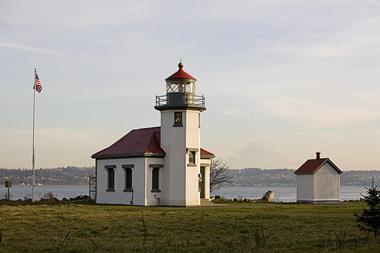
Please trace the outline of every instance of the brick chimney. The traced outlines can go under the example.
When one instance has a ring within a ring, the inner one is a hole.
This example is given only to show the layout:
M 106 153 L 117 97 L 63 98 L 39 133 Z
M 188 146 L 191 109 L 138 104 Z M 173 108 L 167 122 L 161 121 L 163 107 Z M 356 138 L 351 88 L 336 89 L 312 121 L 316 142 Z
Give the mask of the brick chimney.
M 320 152 L 316 152 L 316 159 L 319 160 L 320 159 L 320 155 L 321 153 Z

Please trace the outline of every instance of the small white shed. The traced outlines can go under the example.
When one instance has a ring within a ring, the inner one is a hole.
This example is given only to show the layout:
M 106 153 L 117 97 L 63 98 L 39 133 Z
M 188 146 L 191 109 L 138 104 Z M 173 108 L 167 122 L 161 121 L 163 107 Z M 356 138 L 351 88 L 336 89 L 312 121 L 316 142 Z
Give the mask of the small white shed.
M 309 203 L 328 202 L 336 202 L 340 201 L 340 175 L 343 172 L 328 158 L 320 158 L 320 152 L 316 152 L 316 159 L 308 159 L 298 170 L 294 171 L 297 176 L 297 202 Z

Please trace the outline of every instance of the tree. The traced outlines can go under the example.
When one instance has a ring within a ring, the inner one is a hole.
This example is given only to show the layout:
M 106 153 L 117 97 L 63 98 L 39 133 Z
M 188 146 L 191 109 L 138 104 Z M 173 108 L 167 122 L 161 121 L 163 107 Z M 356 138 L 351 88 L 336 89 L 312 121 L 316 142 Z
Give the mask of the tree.
M 232 178 L 228 171 L 230 169 L 229 168 L 228 164 L 224 162 L 222 158 L 219 158 L 211 160 L 210 171 L 210 190 L 211 192 L 218 188 L 220 188 L 223 184 L 230 183 Z
M 379 186 L 375 186 L 374 183 L 373 178 L 372 181 L 371 187 L 367 188 L 367 193 L 364 197 L 365 201 L 367 204 L 367 208 L 363 210 L 362 214 L 360 215 L 356 215 L 357 221 L 360 228 L 365 231 L 373 232 L 375 237 L 377 236 L 380 231 L 380 188 Z

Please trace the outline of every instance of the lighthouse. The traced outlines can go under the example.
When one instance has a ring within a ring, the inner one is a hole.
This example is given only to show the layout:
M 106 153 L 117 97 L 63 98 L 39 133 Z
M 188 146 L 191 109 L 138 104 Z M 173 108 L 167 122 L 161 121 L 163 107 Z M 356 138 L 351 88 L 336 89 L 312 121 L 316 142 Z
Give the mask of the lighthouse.
M 163 205 L 170 206 L 195 206 L 200 205 L 202 199 L 210 199 L 210 170 L 211 160 L 215 155 L 201 147 L 201 129 L 200 118 L 201 112 L 205 110 L 205 96 L 196 95 L 196 79 L 185 71 L 182 63 L 180 61 L 177 71 L 166 79 L 166 94 L 157 96 L 154 108 L 161 113 L 161 121 L 160 126 L 156 127 L 133 129 L 110 146 L 92 155 L 92 158 L 96 159 L 95 165 L 96 183 L 96 203 L 107 204 L 117 204 L 151 206 Z
M 199 205 L 200 201 L 199 182 L 202 178 L 200 162 L 201 143 L 200 130 L 201 126 L 200 121 L 202 111 L 206 110 L 205 103 L 205 96 L 196 95 L 196 79 L 185 71 L 181 61 L 178 65 L 178 71 L 166 78 L 166 94 L 161 96 L 156 96 L 156 104 L 155 109 L 161 112 L 161 147 L 166 153 L 164 160 L 164 167 L 167 169 L 163 170 L 166 188 L 163 194 L 163 203 L 167 205 Z

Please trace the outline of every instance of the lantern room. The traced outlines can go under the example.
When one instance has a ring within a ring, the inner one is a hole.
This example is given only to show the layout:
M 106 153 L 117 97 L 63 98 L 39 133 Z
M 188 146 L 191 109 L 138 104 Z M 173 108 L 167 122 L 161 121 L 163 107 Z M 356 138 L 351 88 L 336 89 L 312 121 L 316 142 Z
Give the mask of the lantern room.
M 178 71 L 166 79 L 165 79 L 167 86 L 167 90 L 166 88 L 167 93 L 189 93 L 194 94 L 195 92 L 195 83 L 196 79 L 187 73 L 183 70 L 183 64 L 180 62 L 178 65 L 179 69 Z
M 178 65 L 179 70 L 164 80 L 166 81 L 166 95 L 156 96 L 156 104 L 155 108 L 158 110 L 169 109 L 173 107 L 188 107 L 197 108 L 201 110 L 205 110 L 205 99 L 203 95 L 201 96 L 195 95 L 195 91 L 196 89 L 195 85 L 196 79 L 192 76 L 183 70 L 183 65 L 181 61 Z

